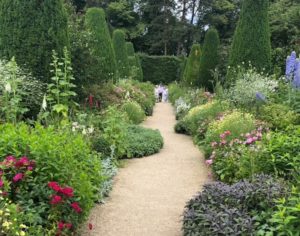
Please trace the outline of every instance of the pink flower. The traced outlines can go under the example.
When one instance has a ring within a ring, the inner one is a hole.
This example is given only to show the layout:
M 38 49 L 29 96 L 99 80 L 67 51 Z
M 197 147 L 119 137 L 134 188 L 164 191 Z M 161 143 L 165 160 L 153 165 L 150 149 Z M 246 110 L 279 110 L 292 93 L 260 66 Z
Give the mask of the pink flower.
M 213 164 L 213 160 L 211 159 L 205 161 L 206 165 L 208 165 L 208 166 Z
M 93 229 L 93 225 L 90 223 L 88 224 L 89 230 L 92 230 Z
M 211 147 L 215 147 L 219 144 L 216 142 L 212 142 L 211 145 Z
M 19 173 L 17 174 L 13 177 L 13 182 L 17 182 L 23 179 L 24 175 L 25 174 Z
M 25 157 L 20 158 L 17 162 L 16 160 L 15 166 L 16 168 L 20 168 L 24 166 L 29 166 L 30 164 L 30 162 L 28 158 L 24 156 Z
M 28 172 L 29 171 L 33 171 L 33 167 L 32 166 L 28 166 L 30 167 L 27 167 Z
M 254 141 L 252 137 L 251 137 L 247 138 L 247 139 L 245 143 L 246 144 L 248 145 L 253 143 Z
M 61 190 L 61 188 L 57 182 L 49 182 L 48 185 L 48 187 L 52 189 L 57 192 Z
M 75 211 L 75 212 L 80 213 L 82 212 L 82 210 L 77 202 L 74 202 L 70 204 L 71 206 Z
M 16 158 L 12 156 L 7 156 L 5 160 L 8 162 L 16 162 Z
M 227 143 L 227 141 L 226 140 L 222 140 L 220 144 L 222 145 L 226 145 Z
M 60 203 L 61 201 L 62 203 L 62 197 L 58 195 L 53 195 L 51 200 L 50 203 L 50 204 L 55 205 Z
M 4 185 L 4 182 L 0 179 L 0 187 L 1 189 Z
M 223 133 L 224 134 L 220 134 L 220 138 L 223 139 L 227 136 Z
M 64 187 L 66 188 L 61 188 L 59 191 L 63 194 L 68 197 L 73 197 L 74 196 L 73 191 L 74 190 L 70 187 Z
M 60 223 L 59 221 L 57 226 L 59 230 L 63 230 L 64 226 L 64 222 L 60 221 Z

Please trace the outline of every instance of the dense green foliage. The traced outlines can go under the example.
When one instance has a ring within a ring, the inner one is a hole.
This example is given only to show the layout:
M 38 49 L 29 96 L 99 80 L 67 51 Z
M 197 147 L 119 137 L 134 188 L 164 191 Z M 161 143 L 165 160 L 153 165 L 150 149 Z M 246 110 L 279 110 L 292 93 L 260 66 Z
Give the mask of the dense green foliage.
M 188 58 L 184 69 L 183 78 L 182 77 L 184 84 L 186 84 L 188 86 L 192 86 L 199 85 L 198 81 L 199 75 L 199 70 L 201 54 L 201 49 L 199 44 L 194 44 L 192 47 L 191 51 Z
M 163 139 L 159 131 L 145 128 L 138 126 L 129 126 L 128 129 L 128 138 L 129 144 L 127 150 L 127 157 L 131 158 L 148 156 L 158 152 L 163 146 Z
M 102 181 L 100 160 L 98 155 L 92 151 L 82 135 L 75 133 L 68 129 L 55 130 L 53 127 L 45 128 L 39 125 L 33 128 L 21 123 L 15 126 L 11 124 L 0 125 L 0 134 L 1 152 L 0 150 L 1 162 L 8 155 L 13 155 L 19 158 L 26 155 L 30 160 L 35 161 L 35 168 L 32 174 L 26 182 L 25 186 L 19 189 L 18 194 L 14 196 L 14 200 L 18 201 L 25 213 L 32 216 L 25 220 L 25 224 L 29 223 L 38 228 L 42 228 L 44 233 L 53 228 L 53 224 L 61 214 L 66 213 L 65 218 L 60 220 L 73 220 L 73 224 L 78 225 L 84 218 L 93 205 L 93 201 L 98 198 L 98 189 Z M 59 211 L 53 212 L 49 204 L 49 197 L 51 193 L 46 185 L 51 181 L 55 181 L 63 185 L 73 187 L 75 195 L 84 213 L 79 215 L 71 214 Z
M 233 38 L 232 47 L 230 55 L 230 66 L 235 67 L 242 64 L 242 62 L 247 63 L 249 62 L 259 70 L 265 69 L 268 71 L 270 70 L 271 60 L 271 48 L 270 33 L 268 17 L 268 12 L 269 0 L 245 0 L 242 7 L 238 24 Z
M 176 80 L 179 81 L 183 63 L 183 59 L 179 57 L 171 56 L 150 56 L 143 54 L 139 54 L 139 59 L 140 57 L 143 73 L 143 81 L 149 81 L 155 84 L 164 83 L 162 84 L 167 84 L 172 82 Z
M 117 68 L 115 56 L 109 31 L 105 18 L 105 14 L 103 9 L 97 8 L 89 8 L 86 14 L 85 23 L 91 38 L 89 45 L 91 49 L 92 58 L 93 60 L 93 64 L 94 68 L 91 69 L 94 71 L 93 77 L 94 83 L 90 82 L 93 84 L 103 81 L 108 81 L 117 78 Z
M 209 91 L 213 91 L 214 86 L 216 81 L 214 81 L 213 75 L 213 71 L 217 68 L 219 61 L 219 44 L 220 44 L 218 32 L 214 29 L 209 29 L 206 33 L 203 46 L 202 49 L 199 68 L 199 78 L 196 82 L 197 86 L 200 87 L 204 87 L 208 89 Z
M 129 77 L 130 73 L 130 69 L 128 59 L 126 42 L 125 41 L 125 35 L 123 31 L 121 30 L 115 30 L 113 33 L 113 46 L 115 54 L 117 66 L 120 78 L 122 79 L 126 79 Z
M 145 118 L 145 114 L 142 108 L 138 103 L 133 101 L 133 102 L 128 101 L 123 104 L 121 109 L 126 113 L 130 121 L 134 124 L 138 124 L 142 122 Z
M 128 61 L 130 69 L 130 77 L 134 79 L 139 81 L 143 81 L 143 72 L 141 66 L 141 64 L 139 58 L 135 53 L 133 44 L 130 42 L 126 42 L 126 46 L 128 58 Z
M 0 23 L 1 27 L 0 32 L 0 57 L 9 60 L 13 57 L 15 57 L 18 64 L 27 69 L 36 77 L 45 81 L 50 79 L 50 66 L 52 50 L 54 50 L 61 55 L 65 46 L 69 46 L 67 15 L 62 0 L 51 0 L 35 1 L 36 0 L 21 1 L 16 0 L 8 1 L 4 0 L 0 2 Z

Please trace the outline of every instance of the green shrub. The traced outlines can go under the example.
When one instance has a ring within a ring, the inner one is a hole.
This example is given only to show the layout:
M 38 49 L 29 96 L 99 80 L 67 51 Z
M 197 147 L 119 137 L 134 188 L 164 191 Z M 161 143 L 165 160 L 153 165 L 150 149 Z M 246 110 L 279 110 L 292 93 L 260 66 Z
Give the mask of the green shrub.
M 208 89 L 209 91 L 213 91 L 215 83 L 212 73 L 217 67 L 219 62 L 219 48 L 220 42 L 218 32 L 216 29 L 210 29 L 206 32 L 205 36 L 204 43 L 202 50 L 202 54 L 200 59 L 199 72 L 199 79 L 196 80 L 196 85 L 199 87 L 204 87 Z
M 199 70 L 201 53 L 201 49 L 199 44 L 194 44 L 191 49 L 189 56 L 186 63 L 183 75 L 183 82 L 188 86 L 193 86 L 198 85 L 197 81 L 199 76 Z
M 195 107 L 191 109 L 188 113 L 183 119 L 190 134 L 194 135 L 198 135 L 200 137 L 201 134 L 204 135 L 208 126 L 208 124 L 214 120 L 217 116 L 220 113 L 226 110 L 228 106 L 224 103 L 217 101 L 212 101 L 214 102 L 209 102 L 203 105 L 200 105 Z M 200 129 L 205 129 L 203 130 Z
M 128 127 L 128 141 L 129 143 L 127 151 L 127 157 L 132 158 L 148 156 L 157 153 L 163 146 L 163 139 L 159 131 L 145 128 L 138 126 L 134 126 L 134 125 Z
M 176 101 L 177 100 L 181 97 L 184 97 L 185 93 L 186 95 L 187 89 L 180 84 L 176 83 L 172 83 L 168 86 L 169 92 L 169 100 L 174 106 Z
M 0 101 L 1 105 L 0 112 L 0 117 L 7 122 L 14 122 L 24 118 L 25 117 L 29 117 L 31 118 L 36 117 L 40 110 L 42 102 L 45 89 L 45 84 L 35 79 L 28 73 L 21 69 L 16 63 L 14 57 L 8 62 L 0 60 Z
M 186 124 L 183 120 L 179 120 L 176 124 L 174 128 L 174 130 L 176 133 L 183 134 L 189 134 L 189 132 L 187 128 Z
M 296 125 L 299 121 L 299 115 L 292 110 L 287 106 L 282 104 L 269 104 L 264 106 L 263 106 L 260 112 L 259 118 L 267 122 L 270 124 L 272 129 L 284 129 L 291 125 Z
M 270 77 L 261 73 L 259 73 L 253 68 L 246 70 L 243 68 L 237 69 L 236 76 L 236 80 L 232 87 L 225 92 L 225 98 L 235 105 L 235 106 L 243 108 L 251 111 L 252 110 L 260 105 L 270 99 L 278 85 L 278 82 Z M 264 100 L 258 99 L 257 97 L 260 93 Z
M 125 35 L 124 31 L 118 29 L 113 32 L 113 47 L 114 49 L 117 66 L 120 78 L 122 79 L 126 79 L 129 77 L 130 73 L 130 69 L 128 59 L 126 44 L 125 39 Z
M 300 171 L 300 155 L 299 157 L 300 150 L 300 146 L 298 145 L 300 140 L 300 126 L 291 126 L 290 128 L 284 131 L 278 132 L 271 132 L 266 139 L 263 140 L 263 149 L 259 156 L 261 162 L 264 167 L 264 172 L 266 173 L 275 174 L 276 176 L 283 177 L 287 179 L 291 179 L 294 178 L 294 174 Z
M 101 130 L 103 134 L 103 137 L 108 144 L 112 151 L 115 158 L 119 158 L 124 156 L 126 152 L 128 144 L 127 133 L 127 127 L 129 122 L 128 120 L 128 116 L 122 112 L 115 106 L 109 106 L 106 110 L 104 115 L 102 124 L 101 125 Z
M 298 235 L 300 231 L 300 227 L 299 223 L 300 213 L 299 209 L 300 203 L 300 193 L 298 188 L 293 188 L 291 193 L 290 196 L 285 197 L 278 200 L 277 203 L 276 208 L 272 215 L 272 217 L 270 220 L 271 231 L 275 234 L 282 235 Z M 261 235 L 266 235 L 268 232 L 271 236 L 271 233 L 267 231 L 263 230 Z
M 9 60 L 13 57 L 15 57 L 18 65 L 27 69 L 37 78 L 46 81 L 50 79 L 50 65 L 52 58 L 52 50 L 54 50 L 60 55 L 62 55 L 64 47 L 69 47 L 68 28 L 68 17 L 62 0 L 44 0 L 43 2 L 32 0 L 25 1 L 11 0 L 4 0 L 0 2 L 0 23 L 1 27 L 0 32 L 0 58 Z
M 174 81 L 178 80 L 179 82 L 181 73 L 183 61 L 184 61 L 182 58 L 173 56 L 151 56 L 143 54 L 139 54 L 139 56 L 141 63 L 143 74 L 143 81 L 148 81 L 154 84 L 160 84 L 158 83 L 168 84 Z
M 108 81 L 116 77 L 117 73 L 117 69 L 116 60 L 113 48 L 110 34 L 107 23 L 105 19 L 105 13 L 103 9 L 99 8 L 88 8 L 85 19 L 85 24 L 88 31 L 89 37 L 91 38 L 89 44 L 91 50 L 91 54 L 93 61 L 93 66 L 95 67 L 91 69 L 95 72 L 94 77 L 94 84 L 96 84 L 100 81 L 101 82 Z
M 233 185 L 227 185 L 221 182 L 215 182 L 205 185 L 200 193 L 187 203 L 183 221 L 183 236 L 206 235 L 210 236 L 221 235 L 257 235 L 256 230 L 266 222 L 271 217 L 271 213 L 265 213 L 275 208 L 275 204 L 276 199 L 282 197 L 286 192 L 285 184 L 267 175 L 254 175 L 251 181 L 245 180 L 239 182 Z
M 125 112 L 127 115 L 130 121 L 134 124 L 138 124 L 142 122 L 145 118 L 145 114 L 140 105 L 136 102 L 132 101 L 125 102 L 122 106 L 121 110 Z
M 49 200 L 50 192 L 47 186 L 48 182 L 55 181 L 59 183 L 63 186 L 69 186 L 73 188 L 75 196 L 83 211 L 82 214 L 76 215 L 73 223 L 75 228 L 87 216 L 94 203 L 99 197 L 99 190 L 102 181 L 100 160 L 99 156 L 91 151 L 90 145 L 86 142 L 84 137 L 71 131 L 68 127 L 60 130 L 56 130 L 51 127 L 45 128 L 37 124 L 34 129 L 24 124 L 13 125 L 11 124 L 0 125 L 0 143 L 1 147 L 0 152 L 1 162 L 8 154 L 17 157 L 27 156 L 31 160 L 35 161 L 35 167 L 32 175 L 28 178 L 26 186 L 18 189 L 18 193 L 15 199 L 18 203 L 23 211 L 31 216 L 28 220 L 31 224 L 40 225 L 46 229 L 51 228 L 58 223 L 55 221 L 61 212 L 53 212 L 49 205 Z M 72 217 L 72 216 L 66 214 L 65 218 Z
M 235 68 L 239 65 L 242 65 L 243 62 L 247 63 L 250 61 L 252 65 L 260 71 L 263 69 L 270 70 L 271 62 L 271 48 L 270 33 L 268 15 L 269 0 L 262 0 L 258 1 L 254 0 L 246 0 L 242 2 L 242 7 L 240 17 L 233 39 L 232 46 L 230 54 L 230 58 L 229 65 Z M 230 68 L 229 73 L 230 75 Z
M 210 153 L 211 151 L 211 147 L 210 145 L 211 143 L 219 140 L 221 133 L 222 135 L 225 131 L 229 131 L 232 133 L 227 141 L 229 141 L 240 137 L 241 134 L 245 134 L 255 129 L 255 120 L 252 115 L 248 113 L 244 113 L 237 111 L 232 111 L 231 113 L 225 114 L 225 116 L 220 118 L 219 120 L 214 121 L 209 124 L 205 137 L 204 143 L 207 145 L 205 147 L 206 151 L 206 155 Z

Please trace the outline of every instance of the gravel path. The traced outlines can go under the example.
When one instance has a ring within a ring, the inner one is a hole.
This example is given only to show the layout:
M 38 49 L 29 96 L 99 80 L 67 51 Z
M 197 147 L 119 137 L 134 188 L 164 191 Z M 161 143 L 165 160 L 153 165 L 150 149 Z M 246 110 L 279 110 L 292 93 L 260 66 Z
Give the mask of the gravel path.
M 109 198 L 105 204 L 96 206 L 92 212 L 89 222 L 93 224 L 93 230 L 83 234 L 86 236 L 181 236 L 181 221 L 185 203 L 198 192 L 203 184 L 209 181 L 207 168 L 205 166 L 203 157 L 199 151 L 194 145 L 190 137 L 176 134 L 173 129 L 176 122 L 174 116 L 173 109 L 171 105 L 167 103 L 160 103 L 155 106 L 154 112 L 154 116 L 148 118 L 143 124 L 143 126 L 155 129 L 159 129 L 164 139 L 164 147 L 160 153 L 146 158 L 129 160 L 125 168 L 120 169 L 118 174 L 115 178 L 114 186 Z

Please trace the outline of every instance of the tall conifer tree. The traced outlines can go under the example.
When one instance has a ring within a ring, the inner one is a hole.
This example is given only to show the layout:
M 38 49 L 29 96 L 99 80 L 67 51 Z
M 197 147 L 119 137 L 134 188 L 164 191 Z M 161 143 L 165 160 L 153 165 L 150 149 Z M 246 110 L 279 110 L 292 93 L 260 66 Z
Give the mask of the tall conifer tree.
M 249 62 L 259 70 L 265 69 L 268 70 L 270 69 L 271 61 L 271 47 L 270 34 L 268 14 L 269 0 L 244 0 L 243 3 L 239 21 L 234 35 L 230 57 L 230 66 L 235 67 L 243 62 L 247 64 Z
M 201 49 L 199 44 L 194 44 L 191 49 L 185 68 L 183 76 L 183 80 L 186 85 L 191 86 L 195 86 L 197 80 L 199 76 L 200 55 L 200 53 Z
M 17 63 L 21 66 L 29 70 L 35 76 L 46 81 L 50 79 L 50 64 L 52 60 L 52 50 L 54 50 L 60 55 L 62 55 L 64 46 L 69 47 L 68 30 L 68 18 L 64 6 L 63 0 L 42 0 L 38 1 L 34 0 L 28 0 L 24 1 L 16 0 L 0 0 L 0 57 L 2 58 L 9 59 L 15 56 Z
M 106 81 L 117 78 L 117 71 L 116 60 L 113 48 L 110 34 L 107 23 L 105 19 L 105 13 L 103 9 L 99 8 L 91 8 L 87 10 L 85 22 L 87 28 L 90 33 L 92 39 L 90 41 L 90 45 L 92 56 L 95 61 L 94 63 L 95 69 L 94 71 L 99 72 L 95 77 L 102 81 Z
M 196 83 L 199 87 L 204 87 L 211 91 L 213 90 L 213 79 L 212 72 L 217 66 L 219 62 L 219 46 L 220 42 L 218 33 L 216 29 L 209 29 L 206 33 L 200 61 L 200 65 L 199 78 Z
M 115 53 L 118 71 L 119 71 L 119 75 L 121 79 L 125 79 L 129 77 L 130 73 L 130 71 L 128 59 L 127 50 L 125 38 L 125 34 L 122 30 L 118 30 L 118 29 L 113 32 L 113 45 Z

